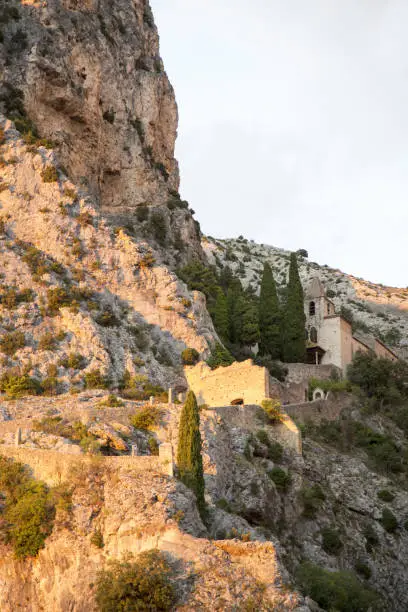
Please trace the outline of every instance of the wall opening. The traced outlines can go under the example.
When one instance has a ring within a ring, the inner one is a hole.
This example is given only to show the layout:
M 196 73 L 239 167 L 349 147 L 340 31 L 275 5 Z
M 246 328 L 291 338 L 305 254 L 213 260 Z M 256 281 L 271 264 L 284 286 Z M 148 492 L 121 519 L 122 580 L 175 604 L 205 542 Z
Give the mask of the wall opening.
M 316 308 L 314 300 L 309 303 L 309 316 L 314 316 L 316 313 Z
M 316 343 L 317 343 L 318 339 L 317 329 L 314 327 L 312 327 L 310 331 L 310 338 L 311 342 Z

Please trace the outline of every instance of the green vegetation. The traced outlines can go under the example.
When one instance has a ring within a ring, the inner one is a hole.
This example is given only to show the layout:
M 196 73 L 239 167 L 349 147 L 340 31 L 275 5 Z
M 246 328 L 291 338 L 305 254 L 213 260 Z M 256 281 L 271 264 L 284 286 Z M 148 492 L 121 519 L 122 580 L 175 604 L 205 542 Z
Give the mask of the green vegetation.
M 260 292 L 259 309 L 260 350 L 261 355 L 268 355 L 273 359 L 280 359 L 282 356 L 282 316 L 274 279 L 271 267 L 265 262 Z
M 199 426 L 200 426 L 200 418 L 195 394 L 189 390 L 187 397 L 186 402 L 182 410 L 180 419 L 177 458 L 177 463 L 180 479 L 190 488 L 194 491 L 197 501 L 197 505 L 202 516 L 205 511 L 205 505 L 204 492 L 205 486 L 203 472 L 202 453 L 201 455 L 202 444 Z
M 326 393 L 330 391 L 334 393 L 339 392 L 351 391 L 352 387 L 350 381 L 346 380 L 319 379 L 313 377 L 309 381 L 309 399 L 311 399 L 313 392 L 316 388 L 320 388 Z
M 58 173 L 54 165 L 49 165 L 40 173 L 44 183 L 50 183 L 58 181 Z
M 381 408 L 384 406 L 397 404 L 408 399 L 408 362 L 401 360 L 394 362 L 385 358 L 380 358 L 372 353 L 357 352 L 352 362 L 348 367 L 347 376 L 350 382 L 360 388 L 361 392 L 371 399 L 373 404 Z
M 0 390 L 6 393 L 7 397 L 10 399 L 15 399 L 31 395 L 40 395 L 42 392 L 41 384 L 35 379 L 28 376 L 28 374 L 21 374 L 14 368 L 3 373 L 0 379 Z
M 103 389 L 109 387 L 109 380 L 107 376 L 103 375 L 99 369 L 95 369 L 86 373 L 84 379 L 86 389 Z
M 388 508 L 384 508 L 382 512 L 382 516 L 380 520 L 381 523 L 383 527 L 387 532 L 391 533 L 395 532 L 398 528 L 398 522 L 394 514 Z
M 2 306 L 10 310 L 17 308 L 20 304 L 25 303 L 31 303 L 34 298 L 34 292 L 30 289 L 25 289 L 19 292 L 16 287 L 4 287 L 4 285 L 1 289 L 0 299 Z
M 274 467 L 271 471 L 268 472 L 268 475 L 275 484 L 276 488 L 282 492 L 286 492 L 291 484 L 292 480 L 290 473 L 278 467 Z
M 167 224 L 166 219 L 162 211 L 158 210 L 154 210 L 150 217 L 149 226 L 151 232 L 153 236 L 161 246 L 165 246 L 167 239 Z
M 364 578 L 368 580 L 371 577 L 372 573 L 371 569 L 368 564 L 361 560 L 357 560 L 354 566 L 355 570 L 359 574 Z
M 322 538 L 322 547 L 324 551 L 331 555 L 338 555 L 343 545 L 338 533 L 335 529 L 329 527 L 325 527 L 321 532 Z
M 213 319 L 214 325 L 218 333 L 223 340 L 228 340 L 230 333 L 230 325 L 228 307 L 227 298 L 222 289 L 219 289 L 217 293 L 217 297 L 215 302 L 213 314 Z
M 300 497 L 303 504 L 303 516 L 307 518 L 314 518 L 325 500 L 325 496 L 323 491 L 321 487 L 317 484 L 307 487 L 303 487 L 300 493 Z
M 261 405 L 268 418 L 271 423 L 277 424 L 281 422 L 283 417 L 280 400 L 272 399 L 266 399 L 262 401 Z
M 164 612 L 172 610 L 176 598 L 175 589 L 172 583 L 172 570 L 164 555 L 157 550 L 150 550 L 140 554 L 134 562 L 128 559 L 122 562 L 116 561 L 111 562 L 109 567 L 99 573 L 96 585 L 96 601 L 100 612 L 134 612 L 159 610 Z
M 69 353 L 68 355 L 63 357 L 59 360 L 58 365 L 67 369 L 72 369 L 79 370 L 83 369 L 86 365 L 86 361 L 84 356 L 78 353 Z
M 90 539 L 91 544 L 92 544 L 98 548 L 102 549 L 104 546 L 104 542 L 103 535 L 99 527 L 95 529 Z
M 25 335 L 22 331 L 6 332 L 0 339 L 0 351 L 5 354 L 11 357 L 15 354 L 17 350 L 26 346 L 26 342 Z
M 306 354 L 305 335 L 305 326 L 304 299 L 303 290 L 299 275 L 296 253 L 292 253 L 290 258 L 289 279 L 287 290 L 286 301 L 284 312 L 284 331 L 283 354 L 284 361 L 288 363 L 295 362 L 303 362 Z
M 113 394 L 109 394 L 107 398 L 99 402 L 98 405 L 100 407 L 122 407 L 125 405 L 124 404 L 118 397 Z
M 163 418 L 163 410 L 153 406 L 145 406 L 135 414 L 129 417 L 130 422 L 135 429 L 147 430 L 151 430 L 159 426 Z
M 0 511 L 4 521 L 2 528 L 8 542 L 12 544 L 16 558 L 35 557 L 44 545 L 46 539 L 52 530 L 55 510 L 51 495 L 46 485 L 42 482 L 34 480 L 30 475 L 26 467 L 22 464 L 0 456 L 0 492 L 5 498 L 5 503 Z
M 220 343 L 216 343 L 216 344 L 212 352 L 210 357 L 207 362 L 211 369 L 215 369 L 218 367 L 222 367 L 231 365 L 234 361 L 234 359 L 227 349 L 224 348 Z
M 379 499 L 385 502 L 391 502 L 394 500 L 395 496 L 394 494 L 387 490 L 383 489 L 383 490 L 378 491 L 377 495 Z
M 365 451 L 367 455 L 370 467 L 388 475 L 402 473 L 408 469 L 406 454 L 404 449 L 397 445 L 390 436 L 375 431 L 363 424 L 345 416 L 339 421 L 329 421 L 323 420 L 318 426 L 308 425 L 307 432 L 310 436 L 323 441 L 337 448 L 343 452 L 348 452 L 357 447 Z
M 183 365 L 195 365 L 199 360 L 200 356 L 197 350 L 193 348 L 187 348 L 182 351 L 181 356 L 182 361 Z
M 321 568 L 308 562 L 304 562 L 297 568 L 296 577 L 298 583 L 304 595 L 308 595 L 321 606 L 325 610 L 335 610 L 339 612 L 367 612 L 381 609 L 378 595 L 372 591 L 363 587 L 353 573 L 346 571 L 332 571 Z

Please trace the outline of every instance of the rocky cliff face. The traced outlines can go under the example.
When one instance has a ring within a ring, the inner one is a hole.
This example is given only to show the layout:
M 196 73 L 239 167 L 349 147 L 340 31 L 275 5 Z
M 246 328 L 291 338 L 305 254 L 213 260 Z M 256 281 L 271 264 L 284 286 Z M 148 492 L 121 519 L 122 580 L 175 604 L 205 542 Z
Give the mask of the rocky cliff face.
M 134 230 L 138 224 L 135 215 L 137 205 L 147 205 L 153 210 L 159 207 L 165 232 L 174 239 L 160 245 L 165 248 L 169 262 L 177 265 L 183 257 L 202 255 L 197 226 L 187 209 L 182 207 L 178 196 L 179 176 L 174 151 L 178 117 L 174 93 L 163 67 L 159 52 L 158 34 L 148 0 L 90 0 L 86 2 L 71 0 L 52 0 L 45 2 L 11 0 L 0 9 L 1 32 L 0 55 L 0 103 L 6 116 L 32 122 L 41 137 L 52 140 L 60 161 L 73 181 L 87 190 L 104 212 L 117 220 L 121 219 Z M 161 206 L 169 201 L 174 202 L 171 211 Z M 178 250 L 178 258 L 174 256 L 174 249 Z
M 164 71 L 159 52 L 158 36 L 149 4 L 144 0 L 90 0 L 82 3 L 72 0 L 51 0 L 45 3 L 33 1 L 7 3 L 4 9 L 0 58 L 2 77 L 2 93 L 9 111 L 17 110 L 9 94 L 17 87 L 23 92 L 26 112 L 43 136 L 56 142 L 62 161 L 75 181 L 86 181 L 92 193 L 98 196 L 104 209 L 131 208 L 142 202 L 161 202 L 167 199 L 169 190 L 178 190 L 179 181 L 177 164 L 173 156 L 177 125 L 177 109 L 173 90 Z M 12 7 L 18 11 L 18 18 L 13 18 Z
M 144 376 L 161 385 L 173 385 L 183 380 L 180 353 L 187 345 L 206 355 L 215 336 L 211 320 L 206 310 L 203 296 L 197 292 L 191 293 L 165 265 L 162 248 L 150 246 L 146 238 L 136 239 L 134 232 L 107 222 L 95 201 L 86 190 L 69 180 L 57 160 L 56 154 L 38 141 L 28 144 L 10 121 L 0 117 L 2 131 L 0 201 L 1 213 L 0 255 L 2 272 L 1 287 L 1 350 L 3 354 L 2 371 L 15 367 L 39 379 L 46 377 L 51 367 L 63 386 L 77 383 L 87 373 L 97 369 L 110 377 L 114 386 L 118 384 L 126 370 L 132 375 Z M 70 354 L 82 355 L 82 365 L 62 364 Z M 141 234 L 146 222 L 139 221 L 138 227 Z

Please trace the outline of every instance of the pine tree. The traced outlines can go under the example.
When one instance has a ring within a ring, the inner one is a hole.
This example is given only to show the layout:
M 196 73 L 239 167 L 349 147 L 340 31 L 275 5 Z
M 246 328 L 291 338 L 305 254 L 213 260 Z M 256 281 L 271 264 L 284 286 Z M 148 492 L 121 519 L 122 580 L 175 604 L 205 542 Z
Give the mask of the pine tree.
M 217 297 L 213 311 L 213 319 L 215 328 L 220 337 L 226 341 L 229 337 L 229 318 L 227 302 L 226 296 L 222 290 L 218 289 Z
M 269 355 L 274 359 L 280 359 L 282 355 L 282 316 L 276 289 L 276 285 L 270 265 L 265 262 L 264 267 L 260 293 L 259 310 L 260 351 L 261 355 Z
M 290 258 L 289 279 L 287 290 L 287 296 L 286 307 L 284 313 L 284 338 L 283 351 L 284 361 L 289 363 L 298 362 L 304 362 L 306 351 L 305 324 L 306 320 L 304 310 L 304 299 L 303 290 L 299 275 L 296 253 L 292 253 Z
M 185 485 L 192 489 L 196 496 L 198 508 L 201 514 L 205 511 L 205 505 L 204 492 L 205 488 L 201 450 L 202 446 L 201 436 L 199 427 L 200 423 L 199 414 L 196 397 L 193 391 L 189 391 L 187 397 L 186 401 L 181 413 L 179 428 L 178 446 L 177 453 L 177 462 L 180 478 Z

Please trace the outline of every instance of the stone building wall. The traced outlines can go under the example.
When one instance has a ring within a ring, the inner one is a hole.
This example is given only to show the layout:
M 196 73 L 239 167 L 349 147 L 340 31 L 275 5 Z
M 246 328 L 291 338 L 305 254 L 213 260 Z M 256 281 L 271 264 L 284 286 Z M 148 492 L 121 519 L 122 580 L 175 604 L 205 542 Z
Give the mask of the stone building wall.
M 185 373 L 189 387 L 196 395 L 198 404 L 206 404 L 210 407 L 228 406 L 235 399 L 242 398 L 245 405 L 250 404 L 260 405 L 262 401 L 269 396 L 269 374 L 266 368 L 254 365 L 251 359 L 243 362 L 236 362 L 227 367 L 220 367 L 212 371 L 207 364 L 201 362 L 195 366 L 185 367 Z
M 320 365 L 297 363 L 285 364 L 288 369 L 288 374 L 284 383 L 280 385 L 280 390 L 274 385 L 271 394 L 275 397 L 280 397 L 283 404 L 298 404 L 307 401 L 308 391 L 308 383 L 311 378 L 325 379 L 329 379 L 336 368 L 332 365 Z M 340 376 L 341 370 L 337 369 Z M 279 391 L 279 395 L 275 394 Z

